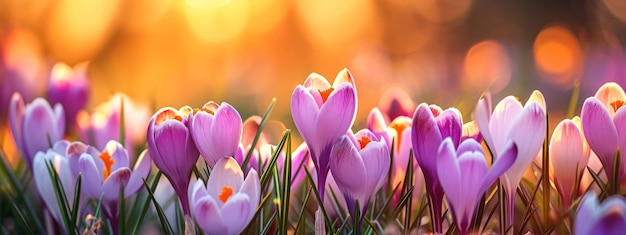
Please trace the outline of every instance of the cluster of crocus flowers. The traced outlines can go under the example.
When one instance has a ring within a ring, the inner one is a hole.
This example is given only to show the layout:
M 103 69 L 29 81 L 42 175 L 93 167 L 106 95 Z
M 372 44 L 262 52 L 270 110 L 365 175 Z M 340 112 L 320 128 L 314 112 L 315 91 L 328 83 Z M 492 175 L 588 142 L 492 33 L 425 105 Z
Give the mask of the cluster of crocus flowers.
M 55 64 L 50 74 L 48 90 L 48 99 L 52 105 L 59 103 L 64 107 L 66 119 L 66 127 L 71 128 L 75 123 L 76 117 L 79 111 L 84 108 L 87 104 L 89 96 L 89 84 L 87 76 L 87 70 L 88 62 L 84 62 L 77 65 L 73 68 L 66 64 L 61 62 Z
M 612 196 L 600 203 L 597 196 L 593 193 L 588 193 L 583 198 L 578 209 L 575 219 L 576 223 L 574 227 L 574 233 L 578 235 L 607 234 L 614 235 L 623 234 L 626 229 L 626 200 L 621 196 Z

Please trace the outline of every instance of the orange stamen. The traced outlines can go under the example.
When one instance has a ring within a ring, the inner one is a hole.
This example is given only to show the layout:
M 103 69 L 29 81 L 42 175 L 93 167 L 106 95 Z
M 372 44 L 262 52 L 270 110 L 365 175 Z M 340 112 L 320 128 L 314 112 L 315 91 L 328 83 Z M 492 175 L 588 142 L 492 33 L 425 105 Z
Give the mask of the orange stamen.
M 389 127 L 395 129 L 397 133 L 397 141 L 395 144 L 397 150 L 401 149 L 400 148 L 400 144 L 402 139 L 403 134 L 402 134 L 403 132 L 408 126 L 402 123 L 394 122 L 392 122 Z
M 616 100 L 618 101 L 615 101 L 610 104 L 613 108 L 615 112 L 625 104 L 626 104 L 626 102 L 620 100 Z
M 107 151 L 104 151 L 99 157 L 104 163 L 105 166 L 103 167 L 102 172 L 103 177 L 103 181 L 106 180 L 111 173 L 111 168 L 115 161 L 108 153 Z
M 322 99 L 322 100 L 324 104 L 327 100 L 329 96 L 332 92 L 335 89 L 331 87 L 331 88 L 328 89 L 323 91 L 319 90 L 318 90 Z
M 173 118 L 181 122 L 183 122 L 183 117 L 178 115 L 177 115 Z
M 226 203 L 229 198 L 233 193 L 233 189 L 231 187 L 227 186 L 223 186 L 220 195 L 218 197 L 221 202 Z
M 358 140 L 359 143 L 361 147 L 361 149 L 366 148 L 364 147 L 372 141 L 372 140 L 365 136 L 362 136 L 360 140 Z

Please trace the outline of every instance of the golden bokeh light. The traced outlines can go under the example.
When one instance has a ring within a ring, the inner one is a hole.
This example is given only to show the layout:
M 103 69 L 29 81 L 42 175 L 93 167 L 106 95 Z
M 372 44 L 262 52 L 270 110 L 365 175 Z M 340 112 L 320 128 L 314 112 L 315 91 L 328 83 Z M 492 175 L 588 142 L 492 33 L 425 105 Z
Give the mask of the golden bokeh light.
M 192 33 L 201 41 L 207 43 L 224 43 L 232 40 L 242 33 L 246 26 L 248 15 L 248 8 L 246 0 L 187 0 L 185 6 L 185 13 L 187 21 Z
M 559 26 L 552 26 L 543 29 L 538 35 L 535 40 L 533 51 L 536 65 L 540 72 L 544 74 L 546 79 L 557 84 L 564 84 L 573 80 L 581 72 L 582 52 L 578 39 L 566 28 Z
M 510 59 L 504 47 L 498 42 L 492 40 L 488 40 L 477 43 L 469 49 L 465 58 L 464 65 L 462 85 L 465 89 L 476 90 L 484 90 L 488 89 L 493 92 L 499 92 L 507 86 L 512 76 Z

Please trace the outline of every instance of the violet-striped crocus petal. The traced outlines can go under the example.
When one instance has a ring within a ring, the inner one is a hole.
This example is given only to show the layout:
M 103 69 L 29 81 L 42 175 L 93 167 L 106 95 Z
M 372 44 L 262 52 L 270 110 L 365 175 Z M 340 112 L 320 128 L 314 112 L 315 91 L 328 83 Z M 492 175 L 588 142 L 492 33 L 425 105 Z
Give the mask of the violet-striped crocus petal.
M 221 193 L 224 186 L 227 186 L 234 190 L 240 189 L 242 185 L 244 180 L 242 171 L 240 167 L 236 161 L 233 158 L 229 157 L 227 158 L 223 158 L 219 160 L 212 170 L 211 175 L 207 182 L 207 193 L 213 197 L 217 198 Z
M 18 93 L 14 93 L 11 98 L 9 110 L 9 118 L 12 135 L 14 136 L 14 139 L 19 151 L 24 157 L 29 156 L 29 153 L 25 152 L 26 149 L 24 145 L 23 133 L 22 129 L 23 125 L 24 112 L 25 106 L 22 96 Z
M 620 85 L 614 82 L 609 82 L 604 84 L 599 88 L 594 96 L 596 98 L 603 104 L 612 117 L 616 111 L 612 106 L 612 103 L 616 101 L 626 101 L 626 95 L 624 91 Z
M 250 199 L 250 204 L 255 208 L 257 207 L 260 201 L 260 193 L 261 193 L 259 176 L 256 170 L 252 169 L 248 172 L 248 173 L 241 187 L 240 192 L 247 195 Z
M 233 235 L 240 234 L 252 218 L 251 214 L 252 215 L 256 209 L 256 205 L 251 205 L 249 197 L 244 194 L 238 193 L 229 197 L 227 202 L 222 206 L 221 211 L 222 219 L 228 222 L 224 224 L 227 229 L 227 234 L 231 234 Z
M 491 148 L 494 148 L 494 143 L 492 138 L 490 129 L 489 124 L 491 116 L 491 101 L 490 94 L 487 94 L 481 98 L 478 102 L 474 113 L 476 125 L 478 128 L 486 144 Z M 493 152 L 496 149 L 492 149 Z
M 581 111 L 581 116 L 583 132 L 590 147 L 598 156 L 604 167 L 608 176 L 612 175 L 613 158 L 618 146 L 618 136 L 616 128 L 607 110 L 601 102 L 594 97 L 586 98 Z
M 103 178 L 101 174 L 101 169 L 98 169 L 91 155 L 83 154 L 80 158 L 78 162 L 80 171 L 83 174 L 82 179 L 82 186 L 89 197 L 95 198 L 99 198 L 101 193 L 103 192 L 102 187 Z
M 517 146 L 517 158 L 510 169 L 505 174 L 510 183 L 509 187 L 514 187 L 520 182 L 523 172 L 528 168 L 541 148 L 545 138 L 545 131 L 538 131 L 541 130 L 546 130 L 546 118 L 545 113 L 538 103 L 531 103 L 523 109 L 521 113 L 513 122 L 512 127 L 521 127 L 511 131 L 505 139 L 514 141 Z M 503 154 L 507 143 L 503 143 L 498 156 Z
M 227 234 L 228 230 L 223 220 L 220 209 L 217 202 L 211 196 L 203 197 L 194 203 L 192 207 L 193 213 L 198 225 L 205 233 L 215 235 L 223 234 Z
M 509 142 L 503 153 L 497 158 L 490 169 L 484 177 L 483 181 L 480 187 L 480 192 L 484 192 L 503 174 L 513 166 L 517 159 L 518 155 L 518 145 L 514 142 Z
M 462 129 L 463 124 L 460 116 L 459 115 L 459 111 L 454 108 L 444 110 L 439 116 L 438 115 L 435 119 L 440 131 L 442 138 L 451 137 L 453 143 L 455 147 L 458 147 L 461 139 Z
M 461 172 L 453 142 L 450 138 L 446 138 L 439 147 L 436 157 L 437 165 L 436 163 L 437 168 L 436 172 L 440 183 L 447 196 L 448 200 L 455 204 L 462 200 L 463 195 L 462 195 L 460 182 L 461 180 Z
M 291 111 L 293 120 L 296 127 L 303 139 L 310 145 L 314 139 L 317 119 L 319 108 L 315 100 L 309 91 L 305 87 L 298 85 L 294 90 L 291 100 Z
M 215 148 L 216 146 L 212 144 L 212 136 L 211 127 L 214 121 L 214 115 L 203 111 L 199 111 L 189 119 L 189 127 L 192 138 L 202 156 L 207 162 L 211 167 L 215 164 L 217 160 L 215 156 Z M 218 137 L 223 139 L 223 136 Z
M 156 149 L 162 157 L 157 161 L 155 157 L 155 165 L 170 174 L 175 173 L 175 177 L 187 177 L 186 173 L 192 170 L 194 161 L 190 164 L 186 153 L 179 151 L 185 148 L 182 146 L 187 146 L 188 137 L 188 130 L 183 123 L 176 120 L 170 119 L 157 126 L 154 131 L 154 135 L 158 142 L 156 145 Z M 180 168 L 186 168 L 183 170 Z
M 347 83 L 342 83 L 340 86 L 335 88 L 319 111 L 315 127 L 318 128 L 315 134 L 315 142 L 322 145 L 330 145 L 349 130 L 354 121 L 356 113 L 357 101 L 355 95 L 355 91 L 351 84 Z
M 389 149 L 383 139 L 379 142 L 373 141 L 367 144 L 360 152 L 363 163 L 367 172 L 365 180 L 366 184 L 371 187 L 370 192 L 366 195 L 369 197 L 379 189 L 386 180 L 386 175 L 389 170 L 391 162 Z
M 224 102 L 220 106 L 215 114 L 215 118 L 211 126 L 211 138 L 215 153 L 217 158 L 234 157 L 241 139 L 243 126 L 241 117 L 237 110 L 229 104 Z
M 510 123 L 515 121 L 523 110 L 524 109 L 518 100 L 512 96 L 508 96 L 497 104 L 494 110 L 489 123 L 489 129 L 493 143 L 493 146 L 489 146 L 497 157 L 502 151 L 511 132 L 516 132 L 526 130 L 531 130 L 535 132 L 546 129 L 532 129 L 528 126 L 513 125 Z M 513 129 L 514 126 L 518 128 Z
M 330 155 L 330 169 L 333 174 L 338 185 L 342 188 L 342 193 L 352 195 L 353 199 L 359 196 L 367 194 L 367 187 L 362 181 L 367 178 L 367 172 L 362 159 L 357 150 L 348 137 L 344 135 L 333 145 Z
M 132 174 L 125 189 L 125 197 L 132 195 L 141 189 L 143 185 L 143 180 L 147 178 L 151 169 L 151 156 L 148 150 L 144 150 L 139 157 L 136 164 Z
M 413 118 L 411 133 L 412 144 L 415 158 L 425 174 L 425 177 L 436 178 L 436 161 L 435 157 L 442 140 L 442 136 L 429 107 L 424 102 L 418 106 L 415 112 Z
M 618 136 L 618 144 L 620 151 L 620 169 L 619 182 L 626 176 L 626 108 L 619 108 L 613 118 L 614 125 L 615 125 Z
M 582 138 L 582 134 L 576 124 L 572 120 L 566 119 L 559 123 L 555 129 L 550 141 L 550 161 L 552 162 L 555 184 L 558 190 L 561 194 L 563 198 L 569 198 L 576 181 L 576 176 L 582 176 L 581 166 L 586 166 L 589 158 L 589 151 L 584 151 L 584 139 Z
M 194 185 L 193 185 L 191 194 L 190 195 L 190 201 L 192 205 L 192 207 L 194 203 L 198 201 L 202 198 L 206 196 L 208 196 L 208 194 L 206 190 L 206 186 L 203 181 L 202 179 L 198 179 Z

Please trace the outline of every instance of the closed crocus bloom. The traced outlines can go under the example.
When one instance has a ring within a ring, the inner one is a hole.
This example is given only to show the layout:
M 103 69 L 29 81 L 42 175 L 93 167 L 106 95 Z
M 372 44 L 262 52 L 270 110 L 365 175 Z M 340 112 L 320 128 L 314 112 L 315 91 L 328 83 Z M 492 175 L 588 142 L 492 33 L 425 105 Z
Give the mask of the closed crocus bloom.
M 65 132 L 65 116 L 62 105 L 58 104 L 52 108 L 44 98 L 37 98 L 32 102 L 25 106 L 23 99 L 19 93 L 14 93 L 11 99 L 9 112 L 10 126 L 14 139 L 20 153 L 24 158 L 30 169 L 32 169 L 32 162 L 36 153 L 40 151 L 46 151 L 54 143 L 62 139 Z
M 580 180 L 589 160 L 590 154 L 589 146 L 587 144 L 583 133 L 581 129 L 580 118 L 574 117 L 572 120 L 566 119 L 560 122 L 555 129 L 550 141 L 550 158 L 555 185 L 560 195 L 563 205 L 563 209 L 567 210 L 569 207 L 573 198 L 577 197 L 578 192 L 574 192 L 576 183 Z
M 435 233 L 442 233 L 441 221 L 443 197 L 444 193 L 437 176 L 436 158 L 438 149 L 444 139 L 450 137 L 456 149 L 462 136 L 462 121 L 458 110 L 451 108 L 444 111 L 437 106 L 432 105 L 431 107 L 422 102 L 415 111 L 411 127 L 411 137 L 414 156 L 422 170 L 424 177 L 426 189 L 429 196 L 431 212 L 431 216 L 433 219 L 433 228 Z
M 460 234 L 469 234 L 469 230 L 476 206 L 482 195 L 498 178 L 501 175 L 512 166 L 517 156 L 517 146 L 512 143 L 507 147 L 505 152 L 493 163 L 491 169 L 488 169 L 483 150 L 480 144 L 471 138 L 464 141 L 455 149 L 452 139 L 448 137 L 443 142 L 439 148 L 437 160 L 437 174 L 442 187 L 444 190 L 454 216 Z
M 89 83 L 87 77 L 87 62 L 76 65 L 73 69 L 65 63 L 59 63 L 55 64 L 50 74 L 48 90 L 48 99 L 51 104 L 55 104 L 60 103 L 64 108 L 66 119 L 66 127 L 70 128 L 75 125 L 77 113 L 86 106 L 89 96 Z
M 230 157 L 220 159 L 216 163 L 206 184 L 201 180 L 197 181 L 193 188 L 191 199 L 193 215 L 199 227 L 207 234 L 217 234 L 221 235 L 234 234 L 240 234 L 251 221 L 259 204 L 261 191 L 259 177 L 255 170 L 250 171 L 245 179 L 242 170 L 236 161 Z
M 148 126 L 147 135 L 147 143 L 149 153 L 154 163 L 163 173 L 169 180 L 176 192 L 182 205 L 185 215 L 189 215 L 188 192 L 188 188 L 189 182 L 193 168 L 200 155 L 191 137 L 189 129 L 188 117 L 192 115 L 193 110 L 186 105 L 179 110 L 167 107 L 160 110 L 153 116 Z
M 410 96 L 405 89 L 400 88 L 396 87 L 393 87 L 385 90 L 380 99 L 378 105 L 386 121 L 390 122 L 398 117 L 403 116 L 410 116 L 415 109 L 415 105 L 413 101 Z
M 322 200 L 324 199 L 324 192 L 323 188 L 325 184 L 327 174 L 329 170 L 329 158 L 332 145 L 336 141 L 350 129 L 355 119 L 357 104 L 356 88 L 352 76 L 348 70 L 344 69 L 337 76 L 332 86 L 324 77 L 314 73 L 309 76 L 305 81 L 303 85 L 299 85 L 293 90 L 291 101 L 291 112 L 294 123 L 300 134 L 309 147 L 310 152 L 317 172 L 318 182 L 318 191 Z
M 63 140 L 55 143 L 53 147 L 44 151 L 37 152 L 34 158 L 33 165 L 33 174 L 34 182 L 41 197 L 58 224 L 64 224 L 60 213 L 60 209 L 51 177 L 47 167 L 48 162 L 51 162 L 54 169 L 57 173 L 62 184 L 62 189 L 65 193 L 67 202 L 73 202 L 74 198 L 74 188 L 76 183 L 76 179 L 79 172 L 77 165 L 79 156 L 86 150 L 87 146 L 80 143 L 70 143 Z M 69 203 L 70 209 L 73 209 L 73 203 Z M 84 197 L 81 196 L 81 202 Z M 82 186 L 85 186 L 84 181 Z
M 540 94 L 535 91 L 524 107 L 514 96 L 508 96 L 498 103 L 492 114 L 491 107 L 491 98 L 489 94 L 480 99 L 476 107 L 475 116 L 480 132 L 486 143 L 490 147 L 495 159 L 503 155 L 510 141 L 516 142 L 518 149 L 518 156 L 513 166 L 501 176 L 501 181 L 507 196 L 508 214 L 508 218 L 507 225 L 511 225 L 513 220 L 514 204 L 516 189 L 521 179 L 524 172 L 531 164 L 542 147 L 543 142 L 545 138 L 546 120 L 546 115 L 544 109 L 545 105 L 542 101 Z
M 618 235 L 623 234 L 626 229 L 626 200 L 621 196 L 612 196 L 608 198 L 600 204 L 595 193 L 591 192 L 586 194 L 580 203 L 575 220 L 574 233 L 578 235 L 593 235 L 597 234 L 610 235 Z
M 229 104 L 224 102 L 220 105 L 211 101 L 205 104 L 200 110 L 196 111 L 190 120 L 190 128 L 193 139 L 201 154 L 211 168 L 222 158 L 233 157 L 237 154 L 240 141 L 241 141 L 243 124 L 240 115 L 236 109 Z
M 582 127 L 585 137 L 591 149 L 595 152 L 602 163 L 605 172 L 609 181 L 617 180 L 621 182 L 625 178 L 626 174 L 626 109 L 622 108 L 626 101 L 626 96 L 622 88 L 615 83 L 606 83 L 597 92 L 595 96 L 586 99 L 583 105 L 581 113 Z M 618 149 L 625 151 L 619 151 L 620 155 L 619 170 L 616 175 L 618 179 L 613 179 L 614 173 L 614 160 Z
M 346 200 L 348 211 L 354 216 L 355 209 L 359 209 L 361 217 L 359 222 L 365 213 L 372 195 L 379 190 L 386 179 L 386 175 L 390 166 L 390 155 L 388 147 L 384 140 L 378 140 L 373 133 L 368 130 L 361 130 L 355 134 L 354 139 L 349 135 L 342 136 L 333 146 L 330 157 L 330 168 L 333 175 Z M 357 200 L 361 208 L 355 208 Z M 357 226 L 356 233 L 360 231 Z

